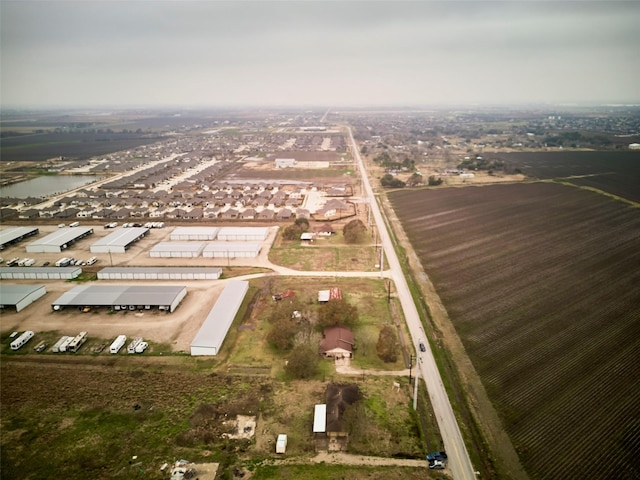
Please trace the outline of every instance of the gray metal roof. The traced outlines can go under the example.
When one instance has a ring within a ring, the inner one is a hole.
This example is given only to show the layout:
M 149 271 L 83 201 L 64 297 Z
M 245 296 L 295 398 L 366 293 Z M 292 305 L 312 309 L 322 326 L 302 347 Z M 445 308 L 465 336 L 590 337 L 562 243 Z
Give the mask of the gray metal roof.
M 218 267 L 105 267 L 100 270 L 100 272 L 109 273 L 128 273 L 132 272 L 141 273 L 152 273 L 156 274 L 167 273 L 212 273 L 218 274 L 222 272 L 222 268 Z
M 220 348 L 248 290 L 248 281 L 230 280 L 208 315 L 203 324 L 191 343 L 191 347 Z
M 212 240 L 218 234 L 219 228 L 217 227 L 176 227 L 171 234 L 171 237 L 184 236 L 209 236 Z
M 0 231 L 0 245 L 3 245 L 23 236 L 33 234 L 34 230 L 37 233 L 40 229 L 33 227 L 17 227 L 5 229 Z
M 43 285 L 9 285 L 3 284 L 0 289 L 0 304 L 5 305 L 16 305 L 23 299 L 35 291 L 46 287 Z
M 204 242 L 161 242 L 152 247 L 151 252 L 168 252 L 177 251 L 200 252 L 204 247 Z
M 79 227 L 67 228 L 62 228 L 32 243 L 27 245 L 32 247 L 39 245 L 60 246 L 73 241 L 86 234 L 93 231 L 93 227 L 85 227 L 77 226 Z
M 254 240 L 258 239 L 262 240 L 266 239 L 269 233 L 269 227 L 222 227 L 218 233 L 218 239 L 223 240 L 229 239 L 232 240 Z
M 52 305 L 69 306 L 101 306 L 124 305 L 150 305 L 154 306 L 163 305 L 170 305 L 174 300 L 186 287 L 182 286 L 154 286 L 82 285 L 76 287 L 65 293 L 52 303 Z
M 124 247 L 136 241 L 141 236 L 146 234 L 149 230 L 147 227 L 131 227 L 129 228 L 120 228 L 103 238 L 93 243 L 91 246 L 120 246 Z

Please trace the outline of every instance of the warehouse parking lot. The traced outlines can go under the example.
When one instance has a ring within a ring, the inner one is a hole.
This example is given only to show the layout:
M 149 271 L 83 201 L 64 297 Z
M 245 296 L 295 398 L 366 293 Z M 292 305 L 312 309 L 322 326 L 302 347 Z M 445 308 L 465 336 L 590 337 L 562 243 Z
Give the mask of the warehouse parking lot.
M 4 332 L 15 330 L 33 330 L 38 338 L 38 332 L 57 331 L 61 334 L 74 335 L 81 331 L 87 331 L 90 337 L 97 337 L 108 340 L 122 334 L 132 337 L 140 336 L 153 342 L 167 344 L 175 351 L 189 351 L 189 345 L 225 286 L 225 280 L 168 280 L 164 281 L 142 280 L 99 281 L 120 285 L 185 285 L 188 293 L 174 313 L 155 310 L 111 312 L 108 308 L 95 308 L 83 313 L 77 309 L 66 309 L 54 312 L 50 306 L 58 297 L 78 284 L 74 282 L 51 280 L 11 280 L 10 284 L 45 284 L 47 294 L 19 313 L 6 309 L 0 312 L 0 329 Z M 1 256 L 6 260 L 16 257 L 30 257 L 36 260 L 35 266 L 42 266 L 46 261 L 52 265 L 63 256 L 86 260 L 93 256 L 97 256 L 98 262 L 91 267 L 83 266 L 83 271 L 97 272 L 101 268 L 109 266 L 155 266 L 191 267 L 214 266 L 268 266 L 267 256 L 269 248 L 275 239 L 278 227 L 271 227 L 258 258 L 229 259 L 223 258 L 151 258 L 148 253 L 156 243 L 169 240 L 174 227 L 150 230 L 149 234 L 122 254 L 92 254 L 89 249 L 92 243 L 114 231 L 101 225 L 85 224 L 94 227 L 94 234 L 83 239 L 61 253 L 26 253 L 25 246 L 34 239 L 28 239 L 3 251 Z M 56 225 L 45 225 L 40 227 L 38 238 L 58 229 Z

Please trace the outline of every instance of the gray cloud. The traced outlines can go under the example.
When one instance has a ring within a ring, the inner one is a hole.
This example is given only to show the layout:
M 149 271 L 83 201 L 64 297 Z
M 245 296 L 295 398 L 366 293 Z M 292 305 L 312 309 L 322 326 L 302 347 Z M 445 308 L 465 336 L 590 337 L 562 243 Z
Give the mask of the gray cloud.
M 266 104 L 413 104 L 482 102 L 491 103 L 584 101 L 640 101 L 640 67 L 635 59 L 640 41 L 640 4 L 636 2 L 399 2 L 365 1 L 337 2 L 97 1 L 81 2 L 8 0 L 1 3 L 2 104 L 11 106 L 188 104 L 193 105 Z

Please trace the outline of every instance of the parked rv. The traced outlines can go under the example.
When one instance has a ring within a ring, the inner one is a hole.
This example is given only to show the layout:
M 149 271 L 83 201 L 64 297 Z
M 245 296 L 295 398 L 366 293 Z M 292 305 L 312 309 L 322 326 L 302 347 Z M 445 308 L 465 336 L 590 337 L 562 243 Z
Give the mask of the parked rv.
M 127 338 L 125 335 L 119 335 L 110 346 L 110 353 L 113 354 L 117 354 L 124 345 L 125 345 Z
M 139 354 L 144 352 L 147 348 L 149 343 L 142 341 L 135 347 L 135 353 Z
M 81 224 L 78 222 L 74 222 L 70 224 L 69 227 L 74 228 L 72 227 L 77 227 Z
M 91 257 L 86 263 L 86 265 L 92 265 L 96 263 L 97 261 L 97 257 L 93 256 L 95 257 Z
M 66 267 L 70 265 L 72 263 L 73 259 L 65 257 L 55 262 L 56 267 Z
M 7 266 L 10 267 L 16 266 L 20 260 L 20 258 L 18 257 L 16 257 L 7 262 Z
M 34 332 L 32 331 L 26 331 L 22 334 L 15 340 L 10 343 L 10 348 L 15 351 L 18 350 L 28 342 L 34 336 Z
M 31 258 L 24 262 L 24 266 L 27 267 L 33 266 L 35 263 L 35 259 Z

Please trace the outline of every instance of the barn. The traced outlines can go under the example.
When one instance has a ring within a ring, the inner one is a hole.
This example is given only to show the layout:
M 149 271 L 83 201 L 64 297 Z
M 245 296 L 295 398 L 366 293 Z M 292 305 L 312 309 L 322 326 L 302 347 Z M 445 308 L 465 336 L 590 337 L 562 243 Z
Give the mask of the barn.
M 230 327 L 238 312 L 248 290 L 249 285 L 247 281 L 237 281 L 231 280 L 227 284 L 196 335 L 190 345 L 191 355 L 196 356 L 206 355 L 208 356 L 217 355 Z

